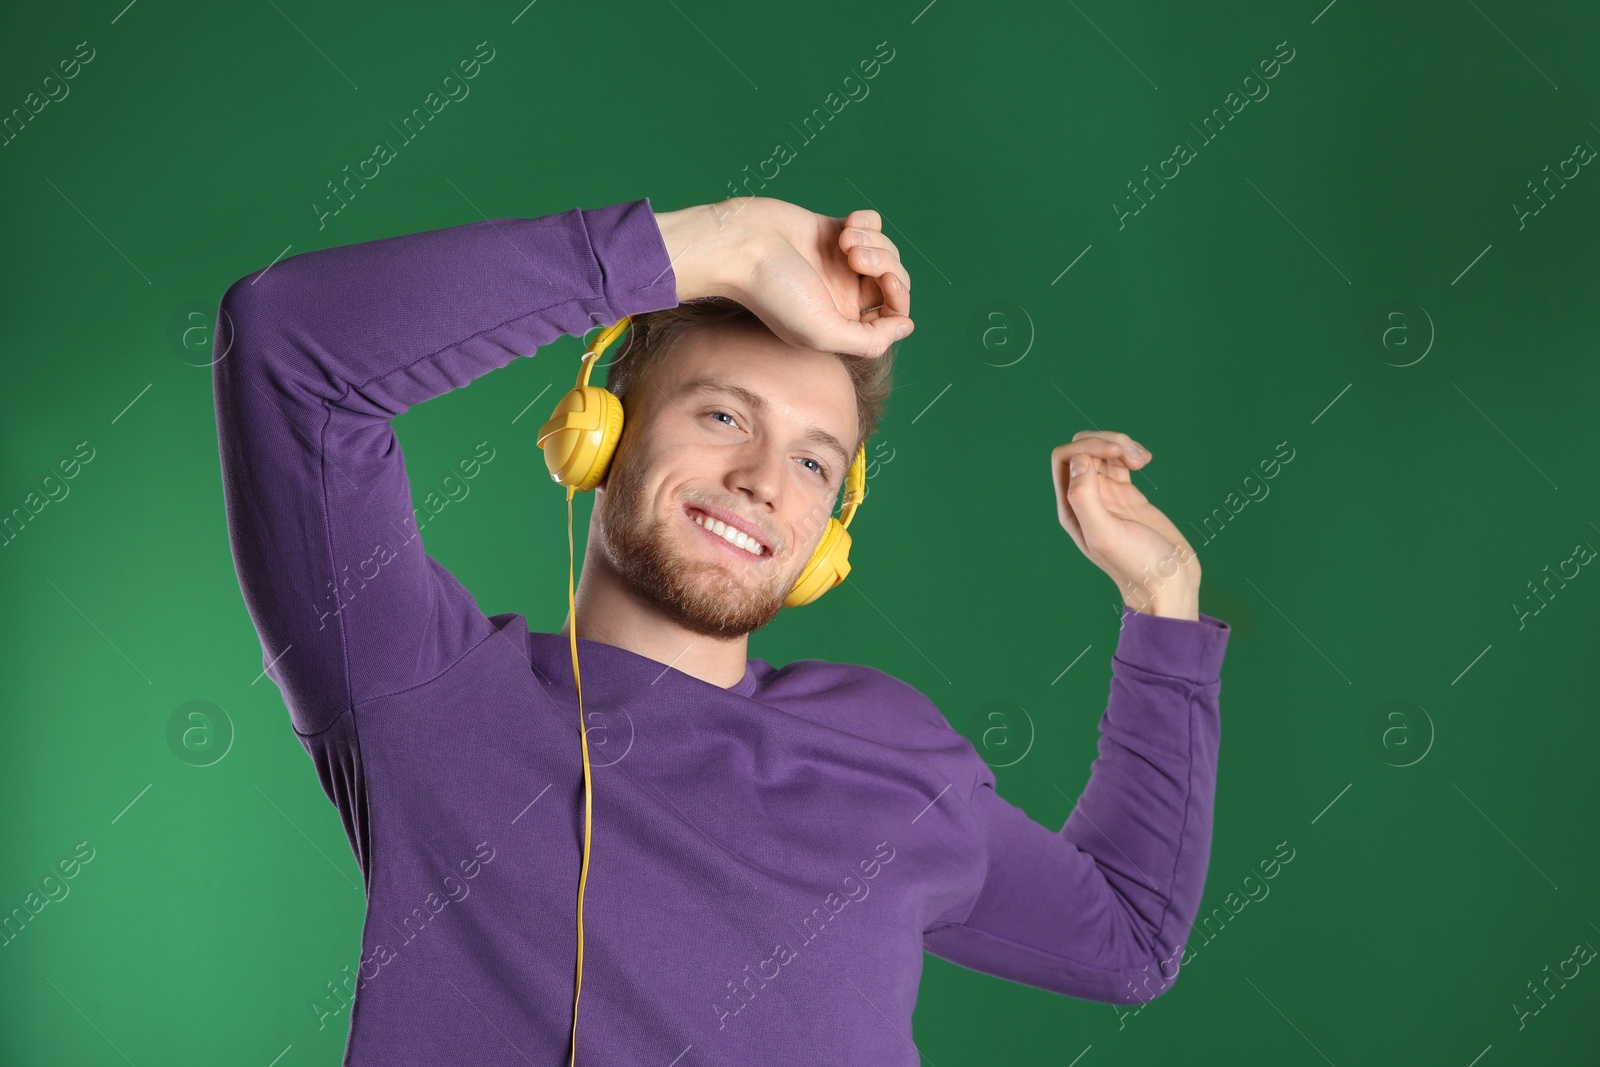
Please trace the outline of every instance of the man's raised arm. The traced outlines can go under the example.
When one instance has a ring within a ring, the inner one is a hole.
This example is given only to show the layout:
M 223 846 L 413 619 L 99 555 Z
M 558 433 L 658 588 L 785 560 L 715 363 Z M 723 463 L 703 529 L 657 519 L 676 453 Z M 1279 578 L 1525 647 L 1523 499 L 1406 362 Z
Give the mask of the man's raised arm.
M 502 218 L 295 255 L 233 283 L 221 301 L 214 351 L 214 385 L 226 513 L 233 556 L 246 604 L 261 640 L 263 663 L 284 694 L 298 732 L 314 734 L 359 702 L 426 682 L 494 632 L 469 593 L 422 548 L 401 449 L 389 421 L 413 405 L 458 387 L 553 340 L 679 303 L 675 276 L 650 202 L 642 200 L 533 218 Z
M 263 663 L 286 697 L 296 729 L 305 735 L 324 729 L 355 704 L 431 680 L 493 633 L 493 626 L 451 574 L 422 550 L 401 451 L 389 421 L 415 404 L 465 384 L 552 340 L 703 296 L 726 296 L 746 305 L 784 339 L 833 351 L 877 357 L 910 331 L 910 280 L 876 210 L 859 210 L 837 219 L 770 198 L 754 197 L 656 213 L 647 199 L 532 218 L 501 218 L 295 255 L 232 283 L 221 302 L 214 346 L 214 389 L 229 536 L 244 598 L 262 642 Z
M 1077 997 L 1116 1003 L 1149 1000 L 1169 987 L 1200 903 L 1209 862 L 1220 728 L 1220 669 L 1231 631 L 1225 622 L 1199 612 L 1200 562 L 1173 523 L 1132 483 L 1131 471 L 1146 469 L 1154 456 L 1124 432 L 1093 429 L 1052 450 L 1050 459 L 1060 522 L 1086 557 L 1116 582 L 1125 602 L 1109 697 L 1089 782 L 1059 832 L 1049 830 L 997 795 L 988 765 L 981 765 L 968 803 L 988 852 L 986 878 L 976 898 L 936 920 L 923 932 L 928 951 L 964 966 Z
M 957 913 L 940 916 L 924 933 L 924 946 L 933 954 L 972 969 L 1079 998 L 1112 1003 L 1142 1002 L 1164 993 L 1176 975 L 1205 886 L 1211 842 L 1220 727 L 1220 668 L 1231 631 L 1225 622 L 1202 613 L 1197 620 L 1153 616 L 1125 608 L 1110 690 L 1090 779 L 1059 832 L 1040 824 L 995 791 L 995 778 L 987 765 L 981 766 L 968 804 L 989 854 L 983 889 Z

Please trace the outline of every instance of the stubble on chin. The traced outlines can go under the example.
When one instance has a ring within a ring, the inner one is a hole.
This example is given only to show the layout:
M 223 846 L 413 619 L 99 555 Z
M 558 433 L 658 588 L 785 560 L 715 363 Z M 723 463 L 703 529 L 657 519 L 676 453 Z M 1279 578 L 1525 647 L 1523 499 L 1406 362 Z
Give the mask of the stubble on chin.
M 621 469 L 608 478 L 598 523 L 601 543 L 610 564 L 633 594 L 686 629 L 709 637 L 736 638 L 768 624 L 781 609 L 788 590 L 772 560 L 758 566 L 759 582 L 753 586 L 731 573 L 737 564 L 688 559 L 682 554 L 671 526 L 678 518 L 647 515 L 640 486 Z

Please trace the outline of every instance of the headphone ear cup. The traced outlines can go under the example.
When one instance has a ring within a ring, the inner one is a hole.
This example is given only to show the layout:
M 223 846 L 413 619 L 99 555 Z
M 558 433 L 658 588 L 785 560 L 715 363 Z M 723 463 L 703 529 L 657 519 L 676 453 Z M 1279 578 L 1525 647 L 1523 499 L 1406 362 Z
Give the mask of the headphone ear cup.
M 539 432 L 539 442 L 553 480 L 581 492 L 592 490 L 604 477 L 621 436 L 623 423 L 623 408 L 619 398 L 601 386 L 579 385 L 568 391 Z
M 845 579 L 851 568 L 848 558 L 852 539 L 847 529 L 835 518 L 830 517 L 828 526 L 821 540 L 784 602 L 785 607 L 797 607 L 812 603 Z
M 588 471 L 576 484 L 578 491 L 591 491 L 605 476 L 621 437 L 624 419 L 624 412 L 620 400 L 608 390 L 601 387 L 591 386 L 587 388 L 598 389 L 603 410 L 603 428 Z

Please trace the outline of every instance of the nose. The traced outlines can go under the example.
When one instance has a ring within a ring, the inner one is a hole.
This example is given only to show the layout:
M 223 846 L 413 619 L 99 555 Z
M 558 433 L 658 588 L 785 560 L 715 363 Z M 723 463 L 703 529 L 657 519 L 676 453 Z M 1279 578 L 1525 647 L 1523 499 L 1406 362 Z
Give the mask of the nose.
M 752 441 L 732 451 L 725 486 L 734 494 L 744 497 L 757 507 L 768 512 L 776 511 L 781 506 L 785 472 L 783 467 L 784 457 L 781 450 L 758 441 Z

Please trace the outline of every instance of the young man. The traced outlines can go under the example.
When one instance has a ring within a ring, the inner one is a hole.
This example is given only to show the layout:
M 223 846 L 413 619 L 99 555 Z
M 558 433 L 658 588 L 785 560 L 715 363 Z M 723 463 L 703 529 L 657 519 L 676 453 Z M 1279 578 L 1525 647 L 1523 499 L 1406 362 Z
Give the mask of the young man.
M 910 319 L 910 280 L 875 211 L 837 219 L 758 197 L 656 214 L 647 199 L 526 219 L 498 219 L 297 255 L 233 283 L 220 305 L 215 386 L 227 519 L 243 595 L 299 739 L 344 822 L 368 895 L 359 966 L 345 985 L 310 1002 L 321 1027 L 347 1020 L 349 1065 L 565 1063 L 572 1034 L 577 892 L 583 836 L 583 769 L 567 631 L 531 634 L 522 614 L 488 616 L 421 544 L 403 457 L 389 419 L 562 337 L 712 295 L 738 302 L 760 322 L 688 323 L 627 374 L 625 434 L 596 498 L 577 604 L 579 658 L 594 768 L 594 832 L 586 892 L 578 1060 L 589 1064 L 917 1065 L 910 1025 L 925 951 L 979 971 L 1081 999 L 1141 1003 L 1168 988 L 1202 894 L 1211 838 L 1225 623 L 1198 612 L 1199 565 L 1176 529 L 1127 479 L 1147 459 L 1123 433 L 1081 433 L 1050 456 L 1061 523 L 1084 553 L 1119 584 L 1126 605 L 1093 775 L 1063 828 L 1053 832 L 998 796 L 992 771 L 920 691 L 870 666 L 803 660 L 779 668 L 747 657 L 747 633 L 771 618 L 817 542 L 854 450 L 877 417 L 861 362 L 883 357 Z M 705 528 L 709 514 L 752 536 L 741 548 Z

